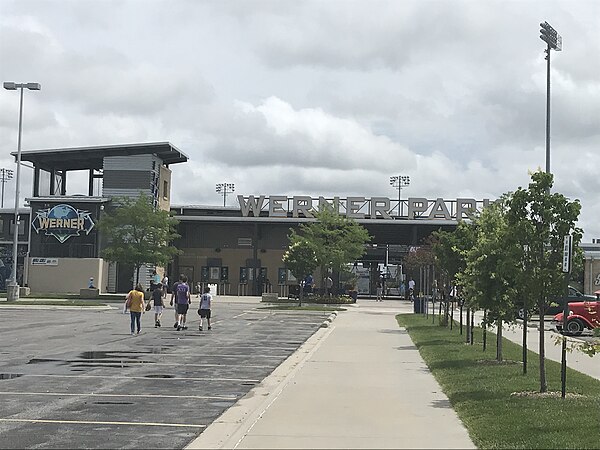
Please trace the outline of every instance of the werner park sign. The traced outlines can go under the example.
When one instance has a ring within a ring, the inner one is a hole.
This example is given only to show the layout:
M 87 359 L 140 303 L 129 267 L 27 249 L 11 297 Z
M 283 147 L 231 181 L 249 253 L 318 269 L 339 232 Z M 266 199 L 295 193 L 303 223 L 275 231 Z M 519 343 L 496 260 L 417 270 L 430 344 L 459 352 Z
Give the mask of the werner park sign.
M 273 217 L 313 218 L 316 210 L 328 209 L 354 219 L 374 219 L 391 220 L 395 218 L 410 219 L 426 219 L 461 220 L 467 218 L 470 211 L 479 211 L 491 202 L 486 199 L 480 201 L 470 198 L 459 198 L 455 200 L 446 200 L 439 198 L 432 200 L 417 197 L 404 200 L 398 206 L 398 200 L 393 201 L 386 197 L 350 197 L 344 198 L 336 197 L 329 199 L 323 197 L 315 198 L 308 196 L 247 196 L 237 195 L 241 212 L 243 217 L 266 215 Z

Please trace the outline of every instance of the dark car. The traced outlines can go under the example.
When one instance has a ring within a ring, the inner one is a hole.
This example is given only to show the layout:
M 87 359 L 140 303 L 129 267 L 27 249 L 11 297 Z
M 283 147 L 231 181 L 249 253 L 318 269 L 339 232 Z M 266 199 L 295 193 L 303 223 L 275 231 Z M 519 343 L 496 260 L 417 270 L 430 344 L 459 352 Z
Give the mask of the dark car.
M 594 296 L 585 295 L 573 287 L 569 286 L 569 293 L 567 297 L 562 297 L 554 299 L 547 305 L 545 311 L 545 315 L 553 316 L 563 311 L 565 300 L 569 303 L 576 302 L 588 301 L 592 301 L 596 299 Z M 524 320 L 524 309 L 520 307 L 517 313 L 517 317 Z M 537 309 L 534 305 L 533 312 L 537 315 Z

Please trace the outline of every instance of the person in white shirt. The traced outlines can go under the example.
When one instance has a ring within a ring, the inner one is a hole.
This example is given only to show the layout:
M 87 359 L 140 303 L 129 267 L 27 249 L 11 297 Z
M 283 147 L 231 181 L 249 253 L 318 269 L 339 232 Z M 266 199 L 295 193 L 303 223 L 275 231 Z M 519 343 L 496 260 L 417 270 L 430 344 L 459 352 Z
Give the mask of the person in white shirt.
M 211 317 L 211 308 L 212 296 L 210 293 L 210 288 L 206 287 L 203 294 L 199 296 L 199 306 L 198 313 L 200 316 L 199 331 L 203 331 L 203 319 L 206 319 L 207 323 L 208 330 L 212 330 L 210 321 Z
M 414 295 L 415 295 L 414 291 L 415 285 L 415 281 L 411 278 L 408 283 L 409 291 L 409 298 L 411 301 L 414 300 Z

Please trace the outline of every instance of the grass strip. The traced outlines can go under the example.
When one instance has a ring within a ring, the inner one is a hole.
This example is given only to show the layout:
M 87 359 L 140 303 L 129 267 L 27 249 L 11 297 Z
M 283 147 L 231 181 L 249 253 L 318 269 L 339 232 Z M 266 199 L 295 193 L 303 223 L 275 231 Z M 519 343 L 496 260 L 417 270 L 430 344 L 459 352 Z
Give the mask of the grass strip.
M 565 399 L 559 397 L 520 396 L 510 395 L 514 393 L 539 391 L 539 356 L 532 351 L 528 351 L 528 374 L 522 375 L 522 347 L 503 338 L 504 364 L 495 363 L 496 349 L 496 335 L 488 331 L 486 352 L 482 351 L 482 330 L 478 327 L 474 333 L 474 345 L 465 344 L 465 335 L 460 335 L 458 325 L 452 330 L 432 323 L 432 319 L 422 315 L 404 314 L 396 316 L 400 326 L 405 327 L 426 363 L 466 427 L 474 443 L 480 448 L 529 448 L 533 449 L 568 448 L 600 448 L 600 381 L 571 369 L 567 373 L 567 393 L 576 394 Z M 546 359 L 546 372 L 549 391 L 561 391 L 560 364 Z

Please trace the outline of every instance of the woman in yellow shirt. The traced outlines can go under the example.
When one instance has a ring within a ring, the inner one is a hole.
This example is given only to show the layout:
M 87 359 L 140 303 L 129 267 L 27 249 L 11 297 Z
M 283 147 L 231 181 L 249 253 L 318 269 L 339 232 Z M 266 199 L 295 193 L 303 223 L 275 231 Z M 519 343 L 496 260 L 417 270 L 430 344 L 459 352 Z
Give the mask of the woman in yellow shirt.
M 134 335 L 135 327 L 137 325 L 137 334 L 140 334 L 141 326 L 141 315 L 145 308 L 144 295 L 143 287 L 138 283 L 135 288 L 136 289 L 130 291 L 127 296 L 127 302 L 129 306 L 130 311 L 131 325 L 131 335 Z

